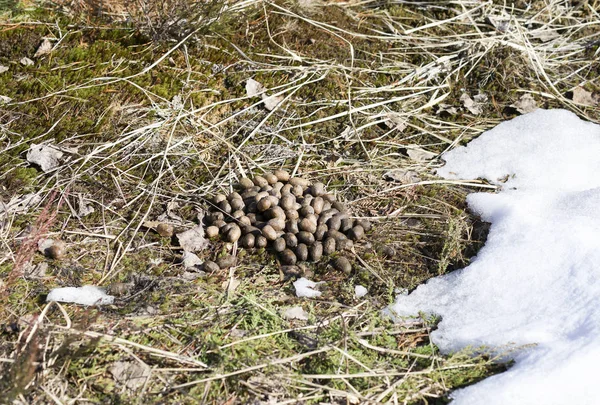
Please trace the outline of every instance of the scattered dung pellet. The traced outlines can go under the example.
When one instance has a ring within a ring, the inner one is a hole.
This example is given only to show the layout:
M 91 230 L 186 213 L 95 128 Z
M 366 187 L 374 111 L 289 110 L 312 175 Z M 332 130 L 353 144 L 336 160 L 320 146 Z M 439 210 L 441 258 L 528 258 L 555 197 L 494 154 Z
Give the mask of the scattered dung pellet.
M 230 203 L 232 210 L 236 211 L 237 210 L 242 210 L 245 206 L 245 204 L 241 197 L 239 199 L 237 198 L 230 200 Z
M 285 222 L 283 219 L 279 218 L 272 218 L 274 219 L 270 219 L 267 223 L 267 225 L 270 225 L 276 232 L 283 231 L 285 227 Z
M 242 178 L 241 178 L 238 184 L 240 188 L 244 189 L 248 189 L 254 186 L 254 182 L 250 179 L 246 177 Z
M 312 245 L 315 241 L 314 235 L 312 233 L 305 231 L 301 231 L 299 232 L 298 232 L 296 236 L 297 236 L 298 242 L 308 245 Z
M 241 230 L 238 225 L 234 224 L 228 232 L 227 235 L 226 240 L 229 242 L 234 243 L 238 241 L 241 236 Z
M 328 229 L 327 225 L 323 224 L 321 224 L 317 226 L 315 231 L 314 234 L 316 240 L 322 240 L 327 232 L 329 230 Z
M 361 225 L 357 225 L 348 231 L 347 235 L 351 240 L 356 241 L 361 240 L 364 236 L 364 229 Z
M 289 178 L 288 182 L 293 186 L 299 185 L 300 186 L 303 188 L 305 188 L 309 186 L 310 185 L 310 181 L 306 179 L 299 177 L 291 177 L 293 178 Z
M 240 225 L 241 226 L 248 226 L 252 224 L 250 218 L 249 218 L 245 215 L 239 218 L 238 217 L 238 221 Z
M 283 238 L 288 248 L 294 248 L 298 245 L 298 241 L 296 235 L 288 232 L 283 235 Z
M 260 235 L 256 237 L 255 243 L 255 247 L 260 248 L 264 248 L 267 246 L 268 242 L 266 238 L 264 236 Z
M 301 203 L 300 201 L 301 207 L 311 206 L 310 205 L 311 203 L 314 198 L 313 196 L 309 194 L 305 194 L 302 198 Z
M 303 218 L 300 222 L 298 227 L 301 231 L 305 231 L 310 233 L 313 234 L 315 233 L 317 227 L 316 222 L 314 222 L 307 218 Z
M 227 197 L 223 194 L 217 194 L 213 197 L 212 202 L 217 205 L 221 202 L 227 200 Z
M 264 187 L 269 185 L 268 181 L 262 176 L 254 176 L 252 180 L 255 185 L 259 187 Z
M 309 256 L 310 260 L 314 262 L 318 262 L 321 258 L 323 254 L 323 245 L 319 242 L 315 242 L 309 249 Z
M 288 182 L 290 178 L 290 173 L 284 170 L 280 169 L 274 171 L 274 175 L 276 176 L 279 181 L 284 182 Z
M 263 177 L 265 178 L 270 185 L 274 185 L 279 180 L 275 174 L 271 173 L 266 173 Z
M 206 232 L 207 237 L 211 239 L 217 237 L 219 233 L 219 229 L 218 227 L 213 225 L 214 226 L 210 226 L 205 229 L 205 234 Z
M 242 198 L 240 194 L 234 191 L 227 196 L 227 200 L 231 202 L 232 200 L 239 199 L 241 200 Z
M 396 251 L 393 247 L 386 245 L 385 245 L 380 248 L 380 252 L 385 256 L 389 258 L 393 257 L 396 255 Z
M 278 181 L 273 185 L 273 189 L 278 191 L 281 195 L 281 190 L 284 185 L 285 184 L 279 181 Z
M 264 197 L 257 203 L 257 207 L 258 211 L 263 212 L 267 210 L 271 207 L 272 203 L 272 202 L 268 197 Z
M 224 215 L 223 213 L 219 211 L 214 211 L 216 212 L 211 212 L 207 217 L 208 222 L 212 224 L 213 223 L 217 221 L 221 221 L 224 220 Z
M 52 259 L 57 260 L 62 259 L 66 254 L 67 247 L 65 242 L 61 240 L 54 240 L 51 246 L 50 246 L 44 250 L 44 254 L 48 257 Z
M 306 261 L 308 258 L 308 247 L 305 243 L 301 243 L 296 247 L 295 252 L 298 260 L 301 261 Z
M 326 193 L 322 195 L 322 197 L 325 201 L 330 203 L 331 204 L 335 202 L 336 200 L 335 196 L 334 195 L 329 193 Z
M 334 238 L 330 237 L 323 242 L 323 254 L 328 255 L 330 255 L 334 253 L 336 249 L 336 241 Z
M 271 218 L 279 218 L 284 221 L 285 221 L 286 217 L 286 214 L 284 210 L 279 206 L 275 206 L 270 209 L 267 213 L 267 215 Z
M 327 231 L 326 236 L 334 238 L 338 243 L 338 241 L 347 239 L 346 235 L 336 230 L 331 230 L 331 229 Z
M 236 265 L 236 257 L 231 255 L 225 255 L 220 257 L 216 260 L 216 264 L 218 265 L 220 269 L 225 269 Z
M 169 237 L 173 236 L 174 231 L 174 227 L 170 224 L 164 223 L 159 223 L 156 228 L 157 233 L 162 237 Z
M 245 248 L 254 248 L 255 244 L 255 236 L 251 233 L 246 233 L 241 239 L 241 245 Z
M 290 193 L 291 194 L 293 187 L 291 184 L 287 183 L 282 187 L 281 191 L 282 195 L 286 193 Z
M 296 256 L 290 249 L 285 249 L 282 253 L 281 251 L 280 259 L 281 257 L 281 262 L 286 265 L 295 265 L 297 261 L 297 257 Z
M 224 227 L 227 223 L 223 220 L 220 220 L 213 222 L 213 226 L 215 226 L 220 229 Z
M 361 226 L 365 232 L 368 232 L 371 228 L 372 225 L 370 221 L 363 219 L 356 221 L 356 224 Z
M 213 261 L 207 260 L 209 261 L 205 261 L 202 266 L 203 270 L 208 273 L 212 273 L 216 272 L 220 270 L 220 266 L 216 263 Z
M 341 220 L 340 231 L 345 232 L 349 231 L 353 226 L 354 224 L 354 219 L 345 217 Z
M 352 266 L 350 262 L 347 258 L 342 256 L 335 259 L 333 263 L 333 267 L 337 270 L 341 271 L 345 274 L 348 275 L 350 274 L 352 270 Z
M 302 197 L 304 191 L 302 187 L 303 186 L 297 185 L 292 187 L 291 193 L 298 198 Z
M 243 216 L 245 216 L 245 212 L 242 210 L 236 210 L 231 213 L 231 215 L 234 219 L 238 219 L 242 217 Z
M 287 278 L 291 278 L 296 277 L 294 278 L 300 277 L 304 274 L 301 268 L 297 266 L 293 265 L 285 265 L 281 267 L 282 271 Z
M 277 252 L 283 252 L 286 248 L 286 242 L 283 237 L 280 237 L 273 241 L 273 249 Z
M 110 284 L 107 289 L 107 293 L 108 293 L 115 296 L 122 296 L 128 293 L 133 289 L 134 285 L 133 283 L 113 282 L 115 283 Z
M 219 209 L 228 214 L 232 212 L 232 208 L 228 201 L 224 200 L 218 204 Z

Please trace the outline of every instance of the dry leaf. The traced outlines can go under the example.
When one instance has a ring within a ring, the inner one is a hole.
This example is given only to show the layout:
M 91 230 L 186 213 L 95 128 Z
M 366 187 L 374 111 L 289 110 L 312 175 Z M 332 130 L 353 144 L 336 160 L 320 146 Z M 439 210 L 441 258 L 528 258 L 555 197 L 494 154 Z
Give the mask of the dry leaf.
M 46 173 L 54 169 L 59 166 L 60 162 L 58 161 L 63 157 L 63 152 L 54 147 L 50 145 L 38 145 L 33 143 L 28 152 L 26 158 L 28 162 L 38 165 L 42 170 Z
M 176 235 L 179 241 L 180 246 L 187 252 L 194 252 L 202 250 L 208 246 L 208 241 L 204 237 L 204 230 L 201 224 L 197 226 L 184 232 L 177 234 Z
M 113 376 L 116 381 L 124 385 L 131 390 L 135 390 L 142 387 L 151 374 L 150 368 L 136 361 L 137 362 L 116 362 L 110 367 L 109 371 Z
M 532 37 L 540 40 L 545 43 L 560 37 L 560 33 L 559 35 L 555 30 L 547 29 L 548 30 L 540 31 L 536 31 L 532 33 Z
M 12 197 L 10 201 L 6 204 L 0 201 L 0 214 L 5 213 L 9 214 L 16 213 L 26 212 L 30 208 L 38 204 L 42 199 L 40 195 L 32 193 L 28 194 L 22 195 L 16 195 Z
M 402 169 L 393 169 L 383 174 L 383 179 L 390 181 L 394 181 L 398 182 L 402 184 L 412 184 L 420 182 L 421 178 L 417 174 L 415 171 Z
M 264 88 L 262 84 L 251 78 L 247 80 L 246 85 L 247 96 L 249 97 L 253 97 L 258 95 L 264 91 Z
M 392 112 L 393 113 L 390 113 L 386 114 L 384 123 L 391 129 L 395 129 L 400 132 L 404 131 L 405 128 L 406 130 L 407 124 L 407 120 L 404 119 L 400 114 Z
M 276 108 L 283 99 L 283 97 L 281 96 L 266 96 L 264 93 L 262 96 L 264 105 L 267 110 L 271 111 Z
M 417 147 L 417 145 L 409 145 L 409 148 L 407 149 L 407 153 L 410 158 L 414 160 L 419 162 L 423 162 L 429 160 L 430 160 L 437 156 L 437 154 L 435 153 L 424 150 Z
M 535 110 L 538 108 L 535 100 L 531 94 L 527 93 L 521 96 L 518 101 L 512 104 L 511 107 L 513 107 L 522 114 L 526 114 Z
M 7 72 L 9 69 L 9 67 L 2 65 L 0 65 L 0 74 Z
M 96 212 L 95 211 L 94 207 L 90 204 L 86 204 L 86 202 L 81 194 L 78 195 L 79 199 L 79 205 L 78 212 L 77 214 L 79 218 L 84 217 L 94 212 Z
M 35 58 L 45 55 L 51 52 L 53 47 L 53 46 L 49 39 L 45 38 L 44 39 L 36 51 L 34 55 Z
M 592 93 L 579 86 L 573 90 L 573 102 L 583 105 L 590 106 L 594 106 L 598 104 L 598 101 L 593 97 Z
M 467 93 L 463 93 L 460 98 L 460 100 L 463 104 L 465 108 L 475 115 L 480 115 L 483 111 L 482 106 L 482 102 L 474 101 Z M 487 96 L 481 94 L 477 94 L 476 99 L 487 101 Z
M 0 104 L 7 104 L 11 102 L 12 100 L 13 99 L 7 96 L 1 95 L 0 96 Z
M 293 319 L 302 320 L 308 320 L 309 318 L 309 314 L 300 306 L 294 306 L 296 307 L 287 308 L 282 315 L 284 319 L 293 320 Z
M 34 61 L 26 57 L 22 57 L 19 62 L 23 65 L 26 66 L 30 66 L 34 65 Z
M 450 115 L 456 115 L 458 112 L 457 108 L 448 104 L 444 103 L 440 103 L 439 105 L 438 103 L 438 110 L 436 111 L 436 115 L 438 115 L 445 112 L 446 113 Z
M 184 251 L 182 258 L 182 263 L 185 269 L 192 269 L 196 270 L 199 268 L 196 266 L 200 266 L 203 262 L 197 255 L 191 252 Z
M 489 16 L 487 17 L 489 21 L 498 31 L 503 32 L 507 32 L 510 26 L 510 21 L 509 17 L 503 16 Z

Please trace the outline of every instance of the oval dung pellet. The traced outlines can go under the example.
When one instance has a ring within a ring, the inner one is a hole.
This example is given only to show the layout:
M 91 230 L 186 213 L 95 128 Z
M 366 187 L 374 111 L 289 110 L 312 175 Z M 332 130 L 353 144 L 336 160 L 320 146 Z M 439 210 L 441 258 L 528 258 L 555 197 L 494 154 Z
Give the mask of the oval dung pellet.
M 297 261 L 297 258 L 293 251 L 289 249 L 285 249 L 280 255 L 280 259 L 283 264 L 288 265 L 295 265 Z
M 292 192 L 293 186 L 291 184 L 287 183 L 282 187 L 281 191 L 282 195 L 286 193 L 290 193 Z
M 268 172 L 263 175 L 263 176 L 267 181 L 270 185 L 274 185 L 279 180 L 275 174 Z
M 280 182 L 288 182 L 290 178 L 290 175 L 287 171 L 280 169 L 274 171 L 274 174 Z
M 283 239 L 284 239 L 286 244 L 288 248 L 294 248 L 298 245 L 298 241 L 296 235 L 292 233 L 288 232 L 283 235 Z
M 339 214 L 335 214 L 337 215 L 332 216 L 327 222 L 328 229 L 331 231 L 332 230 L 339 230 L 341 226 L 341 222 L 343 217 Z
M 242 210 L 245 206 L 245 205 L 244 201 L 240 198 L 236 198 L 231 200 L 230 203 L 232 210 L 236 211 L 237 210 Z
M 213 226 L 215 226 L 219 228 L 220 229 L 227 225 L 227 223 L 223 220 L 219 220 L 214 222 L 213 221 Z
M 267 215 L 270 218 L 279 218 L 285 221 L 286 217 L 285 211 L 279 206 L 275 206 L 268 210 Z
M 361 240 L 364 236 L 364 229 L 361 225 L 356 225 L 348 231 L 347 235 L 351 240 L 356 241 Z
M 264 236 L 260 235 L 255 238 L 255 247 L 260 248 L 264 248 L 267 246 L 268 242 L 268 241 Z
M 234 219 L 238 219 L 244 216 L 245 216 L 245 212 L 242 210 L 236 210 L 231 213 L 231 215 Z
M 296 198 L 293 194 L 289 193 L 282 193 L 282 195 L 280 201 L 280 206 L 285 210 L 289 210 L 293 208 L 295 203 L 296 203 Z
M 272 218 L 274 219 L 270 219 L 267 223 L 269 225 L 276 231 L 282 231 L 285 227 L 285 222 L 283 219 L 279 218 Z
M 271 208 L 272 204 L 272 202 L 268 197 L 264 197 L 257 203 L 257 207 L 258 211 L 262 212 L 266 211 Z
M 248 189 L 254 186 L 254 184 L 252 180 L 246 177 L 239 179 L 239 181 L 238 186 L 243 189 Z
M 174 234 L 174 229 L 173 225 L 166 223 L 159 223 L 156 228 L 157 233 L 161 236 L 164 237 L 170 237 Z
M 332 203 L 332 207 L 338 210 L 342 213 L 348 213 L 348 209 L 345 204 L 344 204 L 340 202 L 336 201 Z
M 220 210 L 228 214 L 232 212 L 232 208 L 228 201 L 226 200 L 222 200 L 224 201 L 219 202 L 218 206 Z
M 221 193 L 217 194 L 213 197 L 212 202 L 216 205 L 218 205 L 220 202 L 228 200 L 227 199 L 227 197 L 223 194 L 219 194 Z
M 334 238 L 330 237 L 323 242 L 323 253 L 326 255 L 330 255 L 335 252 L 336 248 L 336 242 Z
M 213 261 L 207 260 L 202 264 L 203 270 L 208 273 L 212 273 L 216 272 L 220 270 L 220 266 L 216 263 Z
M 322 197 L 325 201 L 331 203 L 329 204 L 333 204 L 336 200 L 336 197 L 332 194 L 328 193 L 326 193 L 322 195 Z
M 340 231 L 342 232 L 346 232 L 350 230 L 353 226 L 354 224 L 354 220 L 355 219 L 346 217 L 341 220 Z
M 251 233 L 246 233 L 241 239 L 241 245 L 245 248 L 254 248 L 255 244 L 255 236 Z
M 347 251 L 351 251 L 354 245 L 352 241 L 352 240 L 345 238 L 347 239 L 340 239 L 336 241 L 336 246 L 338 251 L 342 251 L 343 250 Z
M 325 194 L 325 187 L 323 183 L 321 182 L 317 182 L 313 184 L 310 189 L 310 193 L 315 197 L 321 196 L 321 195 Z
M 299 233 L 298 222 L 295 220 L 289 220 L 285 222 L 287 223 L 286 224 L 285 228 L 286 232 L 289 232 L 295 234 Z
M 262 235 L 268 240 L 272 241 L 276 239 L 277 237 L 277 233 L 275 229 L 270 225 L 265 225 L 262 229 Z
M 364 230 L 366 232 L 368 232 L 371 228 L 372 225 L 371 222 L 365 219 L 361 219 L 356 221 L 356 224 L 361 226 Z
M 323 224 L 321 224 L 317 226 L 315 231 L 314 234 L 316 240 L 322 240 L 327 232 L 329 230 L 328 229 L 327 225 Z
M 296 210 L 290 209 L 292 210 L 286 210 L 285 213 L 286 219 L 290 221 L 297 221 L 299 218 L 299 214 L 297 210 Z
M 310 260 L 314 262 L 318 262 L 321 258 L 323 254 L 323 245 L 319 242 L 315 242 L 309 249 L 309 256 Z
M 217 211 L 216 211 L 209 213 L 207 216 L 207 222 L 211 224 L 217 221 L 221 221 L 224 220 L 224 216 L 223 212 Z
M 212 238 L 210 239 L 217 237 L 219 233 L 219 229 L 218 227 L 213 225 L 214 226 L 210 226 L 205 229 L 205 232 L 208 238 Z
M 245 215 L 238 218 L 238 222 L 240 225 L 241 226 L 247 226 L 252 225 L 252 223 L 249 217 Z
M 298 198 L 302 197 L 303 195 L 304 190 L 303 190 L 302 186 L 298 185 L 296 185 L 292 187 L 291 193 Z
M 307 218 L 303 218 L 300 222 L 299 225 L 299 229 L 302 231 L 306 231 L 312 234 L 314 234 L 316 230 L 317 226 L 316 223 Z
M 242 199 L 241 195 L 238 193 L 234 191 L 227 196 L 227 200 L 231 202 L 232 200 L 237 199 Z
M 300 243 L 296 248 L 295 250 L 296 256 L 299 261 L 306 261 L 308 258 L 308 247 L 305 243 Z
M 61 240 L 55 240 L 49 247 L 44 250 L 44 254 L 48 257 L 55 260 L 62 259 L 65 255 L 67 250 L 67 246 L 65 242 Z
M 226 240 L 229 242 L 234 243 L 238 241 L 241 236 L 241 230 L 238 225 L 234 224 L 233 225 L 229 230 L 227 234 Z
M 276 239 L 273 242 L 273 249 L 277 252 L 283 252 L 286 248 L 286 243 L 284 239 L 284 238 L 281 237 Z
M 220 257 L 216 260 L 216 264 L 222 269 L 225 269 L 236 265 L 236 257 L 231 255 L 225 255 Z
M 310 181 L 306 179 L 299 177 L 293 177 L 288 180 L 288 182 L 293 186 L 294 186 L 298 185 L 304 188 L 308 187 L 310 185 Z
M 299 242 L 307 245 L 311 245 L 315 242 L 315 238 L 313 234 L 309 232 L 305 231 L 299 231 L 296 236 Z
M 346 235 L 339 231 L 333 229 L 329 229 L 326 234 L 328 236 L 326 237 L 331 237 L 337 240 L 335 242 L 347 239 Z
M 309 206 L 304 206 L 300 209 L 299 214 L 304 217 L 308 216 L 309 215 L 315 214 L 314 208 L 312 206 L 308 205 Z
M 269 185 L 268 181 L 262 176 L 255 176 L 252 178 L 253 184 L 259 187 L 264 187 Z
M 342 256 L 334 260 L 333 265 L 333 267 L 337 270 L 341 271 L 345 274 L 349 275 L 350 274 L 352 270 L 352 266 L 350 262 L 347 258 Z
M 320 215 L 323 210 L 324 204 L 324 200 L 320 196 L 315 198 L 311 201 L 311 205 L 315 214 Z

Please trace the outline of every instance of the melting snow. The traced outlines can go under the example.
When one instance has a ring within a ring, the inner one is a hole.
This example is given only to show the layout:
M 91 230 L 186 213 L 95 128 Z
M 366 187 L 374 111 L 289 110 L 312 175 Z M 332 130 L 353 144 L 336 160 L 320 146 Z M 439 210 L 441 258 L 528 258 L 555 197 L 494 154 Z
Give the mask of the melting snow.
M 531 113 L 500 124 L 463 147 L 459 147 L 443 155 L 446 165 L 437 172 L 441 177 L 456 179 L 485 178 L 502 187 L 499 193 L 475 193 L 468 196 L 468 204 L 473 211 L 492 224 L 486 244 L 468 267 L 431 280 L 408 295 L 400 295 L 392 309 L 402 316 L 414 315 L 421 311 L 440 315 L 443 319 L 431 337 L 444 353 L 456 351 L 468 346 L 477 347 L 483 345 L 494 348 L 500 353 L 509 345 L 519 346 L 532 345 L 509 354 L 516 362 L 509 370 L 454 393 L 453 405 L 498 404 L 599 404 L 600 398 L 595 374 L 600 354 L 600 126 L 580 120 L 572 113 L 562 110 L 537 110 Z
M 114 296 L 107 295 L 103 289 L 93 286 L 85 286 L 81 287 L 72 287 L 58 288 L 51 290 L 46 299 L 47 302 L 54 301 L 80 304 L 83 305 L 101 305 L 112 304 L 114 301 Z
M 319 284 L 303 277 L 293 283 L 296 293 L 297 297 L 305 297 L 312 298 L 320 296 L 321 292 L 314 289 Z

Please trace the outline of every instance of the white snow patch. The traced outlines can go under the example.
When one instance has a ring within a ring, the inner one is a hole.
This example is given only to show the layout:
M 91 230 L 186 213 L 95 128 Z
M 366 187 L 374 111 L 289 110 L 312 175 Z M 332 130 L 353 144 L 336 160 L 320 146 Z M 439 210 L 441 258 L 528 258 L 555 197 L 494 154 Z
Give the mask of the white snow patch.
M 293 283 L 296 293 L 297 297 L 305 297 L 312 298 L 320 296 L 321 292 L 313 289 L 319 284 L 303 277 Z
M 51 290 L 46 299 L 47 302 L 54 301 L 80 304 L 83 305 L 103 305 L 112 304 L 114 301 L 114 296 L 108 295 L 105 293 L 104 289 L 93 286 L 84 286 L 82 287 L 72 287 L 58 288 Z
M 355 297 L 357 298 L 361 298 L 365 296 L 368 292 L 368 291 L 364 286 L 360 285 L 356 285 L 355 288 Z
M 300 306 L 294 306 L 296 307 L 287 308 L 283 313 L 283 317 L 286 319 L 291 320 L 295 319 L 300 320 L 308 320 L 309 318 L 309 314 Z
M 437 172 L 441 177 L 459 179 L 485 178 L 503 187 L 498 194 L 476 193 L 467 196 L 470 209 L 492 224 L 486 244 L 468 267 L 431 280 L 408 295 L 399 295 L 392 309 L 400 316 L 416 315 L 419 311 L 438 314 L 443 318 L 432 338 L 445 354 L 470 346 L 488 346 L 500 352 L 508 346 L 534 345 L 510 354 L 516 363 L 509 370 L 453 394 L 453 405 L 476 404 L 513 404 L 526 405 L 599 404 L 600 400 L 595 373 L 600 355 L 600 138 L 600 126 L 583 121 L 567 110 L 539 110 L 500 124 L 463 147 L 457 148 L 441 156 L 448 163 Z

